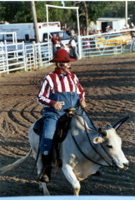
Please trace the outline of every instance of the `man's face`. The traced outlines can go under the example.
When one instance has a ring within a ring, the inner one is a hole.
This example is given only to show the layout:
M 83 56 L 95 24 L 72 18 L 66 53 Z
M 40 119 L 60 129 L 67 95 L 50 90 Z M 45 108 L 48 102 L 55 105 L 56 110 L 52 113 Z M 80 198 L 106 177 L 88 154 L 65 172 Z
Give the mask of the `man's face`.
M 71 63 L 69 62 L 59 62 L 58 65 L 59 68 L 63 70 L 70 69 L 71 67 Z

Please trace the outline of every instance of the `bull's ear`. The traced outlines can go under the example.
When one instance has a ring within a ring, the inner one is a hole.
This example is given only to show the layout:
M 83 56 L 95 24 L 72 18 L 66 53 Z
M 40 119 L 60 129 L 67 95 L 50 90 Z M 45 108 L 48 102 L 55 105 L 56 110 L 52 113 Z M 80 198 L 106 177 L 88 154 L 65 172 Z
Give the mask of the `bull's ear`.
M 93 143 L 96 144 L 102 143 L 106 140 L 104 138 L 100 137 L 96 137 L 93 139 Z
M 117 130 L 129 117 L 129 115 L 125 117 L 120 120 L 115 124 L 113 126 L 114 129 Z

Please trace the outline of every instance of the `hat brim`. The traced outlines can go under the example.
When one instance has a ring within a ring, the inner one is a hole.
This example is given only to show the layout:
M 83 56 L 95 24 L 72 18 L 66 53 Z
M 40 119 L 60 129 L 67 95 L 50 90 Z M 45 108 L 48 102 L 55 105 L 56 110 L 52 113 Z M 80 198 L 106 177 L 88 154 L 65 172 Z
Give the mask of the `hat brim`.
M 49 61 L 52 62 L 72 62 L 78 60 L 75 58 L 70 56 L 69 58 L 55 58 Z

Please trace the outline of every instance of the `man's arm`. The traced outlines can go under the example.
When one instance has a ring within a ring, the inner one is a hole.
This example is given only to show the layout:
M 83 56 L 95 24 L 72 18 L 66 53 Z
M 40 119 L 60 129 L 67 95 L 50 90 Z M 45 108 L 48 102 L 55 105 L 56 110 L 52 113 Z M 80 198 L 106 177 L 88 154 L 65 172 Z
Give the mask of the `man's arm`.
M 44 79 L 38 94 L 37 99 L 38 103 L 42 105 L 43 106 L 47 105 L 52 106 L 54 102 L 53 100 L 49 99 L 50 94 L 51 92 L 51 88 L 49 83 L 46 77 L 45 79 Z

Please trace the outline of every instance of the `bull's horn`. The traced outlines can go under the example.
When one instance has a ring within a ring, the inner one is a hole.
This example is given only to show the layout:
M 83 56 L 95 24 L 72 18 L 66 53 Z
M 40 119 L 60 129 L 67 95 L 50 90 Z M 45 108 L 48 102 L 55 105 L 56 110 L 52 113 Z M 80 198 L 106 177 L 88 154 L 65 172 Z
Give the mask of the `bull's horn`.
M 100 128 L 99 127 L 98 131 L 104 138 L 107 134 L 108 133 L 104 130 Z
M 120 120 L 115 124 L 113 126 L 114 129 L 117 130 L 129 117 L 129 115 Z

